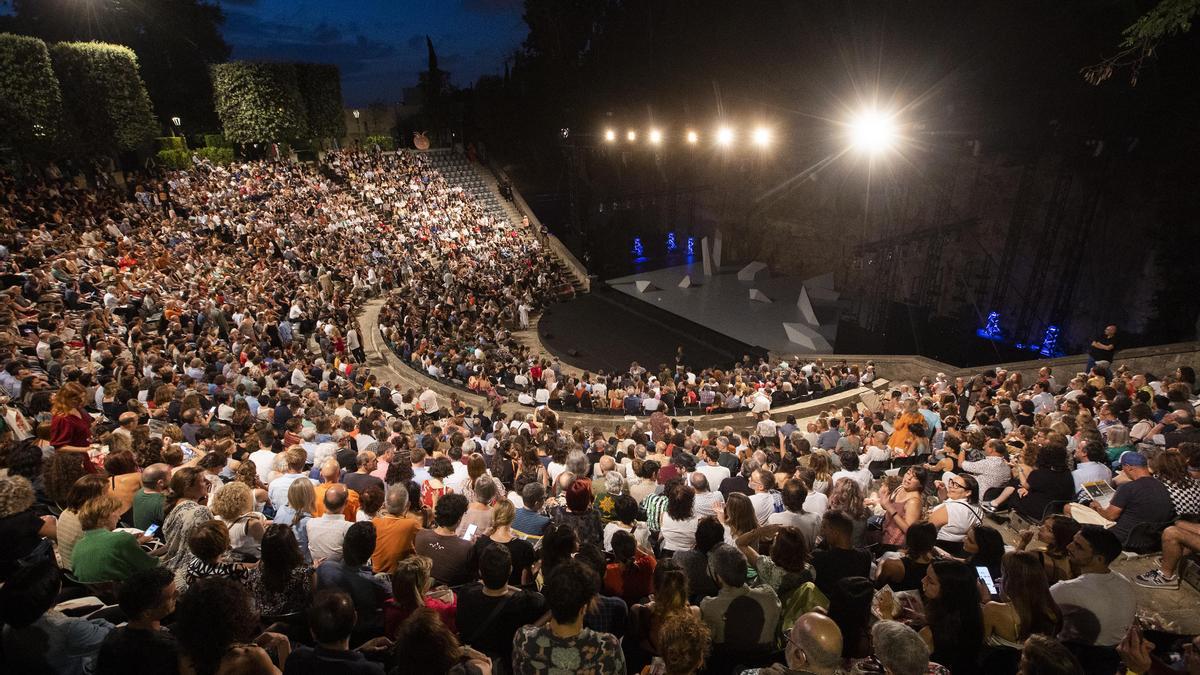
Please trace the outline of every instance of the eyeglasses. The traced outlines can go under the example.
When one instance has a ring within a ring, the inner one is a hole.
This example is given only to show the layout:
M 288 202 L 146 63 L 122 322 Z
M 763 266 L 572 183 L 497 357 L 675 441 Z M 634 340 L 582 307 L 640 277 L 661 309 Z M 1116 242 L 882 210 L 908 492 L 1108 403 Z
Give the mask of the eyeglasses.
M 948 485 L 955 487 L 962 490 L 968 490 L 967 484 L 954 481 L 949 481 Z

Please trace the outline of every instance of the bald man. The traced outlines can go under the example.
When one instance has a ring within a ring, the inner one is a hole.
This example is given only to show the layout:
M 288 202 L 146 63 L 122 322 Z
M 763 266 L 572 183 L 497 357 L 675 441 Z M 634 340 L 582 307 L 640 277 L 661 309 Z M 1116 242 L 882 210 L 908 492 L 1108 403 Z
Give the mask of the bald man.
M 155 463 L 145 468 L 141 475 L 141 488 L 134 494 L 132 506 L 134 527 L 143 531 L 153 524 L 161 525 L 165 519 L 164 510 L 165 495 L 171 474 L 171 466 L 164 463 Z
M 334 485 L 341 485 L 347 492 L 345 509 L 343 513 L 347 521 L 352 523 L 356 521 L 357 513 L 360 502 L 360 496 L 358 492 L 345 486 L 342 482 L 342 468 L 335 458 L 328 458 L 320 466 L 321 483 L 315 486 L 316 503 L 315 516 L 322 516 L 326 512 L 323 498 L 327 490 Z
M 825 614 L 810 611 L 798 618 L 792 629 L 785 653 L 787 668 L 791 671 L 807 672 L 816 675 L 832 675 L 841 672 L 843 642 L 841 633 L 837 624 Z
M 354 523 L 343 515 L 347 502 L 349 492 L 344 485 L 337 483 L 328 485 L 320 502 L 324 507 L 324 515 L 310 519 L 306 526 L 310 555 L 315 565 L 325 559 L 341 560 L 342 556 L 342 546 L 346 531 Z
M 137 427 L 139 418 L 136 412 L 127 411 L 120 414 L 118 418 L 118 427 L 112 431 L 115 434 L 119 434 L 123 436 L 132 443 L 132 430 Z

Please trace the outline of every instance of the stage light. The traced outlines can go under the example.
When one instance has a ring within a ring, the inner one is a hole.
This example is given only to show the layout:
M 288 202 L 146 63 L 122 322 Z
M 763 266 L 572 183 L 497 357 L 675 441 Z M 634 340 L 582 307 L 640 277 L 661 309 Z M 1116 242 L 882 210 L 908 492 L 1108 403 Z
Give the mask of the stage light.
M 732 128 L 728 127 L 722 127 L 717 131 L 716 140 L 719 145 L 726 146 L 731 145 L 734 139 L 734 132 Z
M 634 130 L 629 130 L 626 135 L 627 140 L 630 142 L 636 142 L 637 136 L 637 132 Z
M 610 143 L 616 141 L 616 134 L 615 130 L 611 129 L 607 129 L 604 134 L 604 140 Z
M 690 144 L 697 144 L 699 140 L 699 137 L 696 131 L 689 130 L 686 135 L 686 141 Z
M 860 151 L 872 154 L 878 154 L 891 148 L 895 144 L 897 132 L 891 115 L 872 110 L 862 112 L 851 122 L 850 127 L 852 144 Z
M 662 132 L 657 129 L 651 129 L 649 132 L 649 140 L 651 144 L 655 145 L 659 145 L 662 140 Z
M 753 140 L 754 144 L 760 147 L 767 147 L 771 141 L 771 135 L 770 130 L 764 127 L 759 127 L 754 130 L 753 135 Z

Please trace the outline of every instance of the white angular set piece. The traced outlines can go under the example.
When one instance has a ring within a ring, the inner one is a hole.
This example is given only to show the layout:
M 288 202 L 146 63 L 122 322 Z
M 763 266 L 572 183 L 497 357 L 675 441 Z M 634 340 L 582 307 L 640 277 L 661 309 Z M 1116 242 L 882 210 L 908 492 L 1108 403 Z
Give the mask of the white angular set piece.
M 651 281 L 647 280 L 635 280 L 635 286 L 639 293 L 645 293 L 649 291 L 656 290 L 660 290 L 655 287 Z
M 772 302 L 770 298 L 765 295 L 762 291 L 753 288 L 749 290 L 749 299 L 753 301 L 768 303 Z
M 761 275 L 765 277 L 765 271 L 767 267 L 766 263 L 755 261 L 748 264 L 738 272 L 737 277 L 739 281 L 754 281 Z
M 806 287 L 802 286 L 797 302 L 797 306 L 806 322 L 813 325 L 819 325 L 819 323 L 809 297 Z

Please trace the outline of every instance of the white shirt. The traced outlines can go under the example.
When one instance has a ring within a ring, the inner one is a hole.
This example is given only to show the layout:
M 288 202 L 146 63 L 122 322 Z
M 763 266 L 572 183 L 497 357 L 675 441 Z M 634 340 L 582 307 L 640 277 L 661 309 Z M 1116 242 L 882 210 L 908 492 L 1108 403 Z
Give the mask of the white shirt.
M 649 538 L 649 531 L 645 522 L 635 522 L 634 527 L 635 529 L 631 532 L 624 524 L 614 521 L 605 525 L 603 532 L 603 543 L 605 552 L 612 552 L 612 540 L 613 534 L 619 530 L 628 532 L 633 535 L 638 546 L 648 550 L 650 549 Z
M 778 434 L 778 424 L 769 418 L 759 421 L 756 427 L 756 432 L 764 441 L 768 441 L 771 439 L 776 439 Z
M 1041 413 L 1050 412 L 1056 409 L 1054 396 L 1048 392 L 1041 392 L 1030 399 L 1035 405 L 1035 413 Z
M 419 395 L 419 401 L 423 410 L 428 414 L 437 413 L 440 409 L 437 394 L 431 389 L 426 389 Z
M 768 493 L 757 493 L 749 497 L 754 509 L 759 525 L 765 525 L 769 517 L 775 513 L 775 506 L 774 497 Z
M 1108 481 L 1112 479 L 1112 471 L 1102 463 L 1085 461 L 1078 464 L 1076 469 L 1072 472 L 1072 476 L 1076 493 L 1080 491 L 1084 483 L 1099 481 Z
M 301 473 L 292 474 L 288 473 L 281 476 L 270 482 L 268 489 L 268 496 L 272 504 L 277 508 L 288 504 L 287 496 L 291 483 L 298 479 L 303 478 L 308 479 Z M 311 481 L 315 485 L 316 481 Z
M 274 465 L 275 453 L 268 449 L 261 449 L 250 454 L 249 458 L 254 464 L 259 480 L 264 484 L 270 484 L 269 475 Z M 276 504 L 277 507 L 286 504 L 286 500 L 283 504 Z
M 710 490 L 717 490 L 723 481 L 731 476 L 730 470 L 726 467 L 718 465 L 710 465 L 706 463 L 701 463 L 696 467 L 696 471 L 704 475 L 707 479 Z
M 934 509 L 943 509 L 947 515 L 947 523 L 938 530 L 937 539 L 950 542 L 959 542 L 963 540 L 968 529 L 972 526 L 982 522 L 982 514 L 979 505 L 972 505 L 961 499 L 949 499 Z
M 811 491 L 806 498 L 803 507 L 805 513 L 816 515 L 819 519 L 828 509 L 828 498 L 825 494 L 815 491 Z
M 694 512 L 697 517 L 715 516 L 715 507 L 719 504 L 724 505 L 724 500 L 723 495 L 710 485 L 710 491 L 701 493 L 696 492 L 693 507 Z
M 318 518 L 311 518 L 308 522 L 306 528 L 310 554 L 313 561 L 327 558 L 342 559 L 342 546 L 346 531 L 354 524 L 346 520 L 343 514 L 336 514 L 326 513 Z
M 863 468 L 856 471 L 841 470 L 833 474 L 830 483 L 832 487 L 842 478 L 848 478 L 857 482 L 864 491 L 868 489 L 872 479 L 872 475 L 869 469 Z
M 1134 618 L 1136 607 L 1133 583 L 1118 572 L 1110 572 L 1106 574 L 1086 573 L 1074 579 L 1055 583 L 1050 590 L 1052 596 L 1070 622 L 1071 608 L 1085 608 L 1089 620 L 1094 616 L 1099 623 L 1099 633 L 1094 644 L 1101 646 L 1115 646 L 1123 640 Z M 1064 626 L 1064 632 L 1070 627 Z
M 444 479 L 444 484 L 455 493 L 462 494 L 465 482 L 469 476 L 467 466 L 460 461 L 452 461 L 453 474 Z
M 820 528 L 821 516 L 813 513 L 798 513 L 786 511 L 775 513 L 768 517 L 767 525 L 779 525 L 796 527 L 802 532 L 810 551 L 815 544 L 815 540 Z
M 675 551 L 689 550 L 695 547 L 695 535 L 698 523 L 698 519 L 694 513 L 691 518 L 681 521 L 674 520 L 668 513 L 664 512 L 662 516 L 660 530 L 662 537 L 662 545 L 664 549 Z

